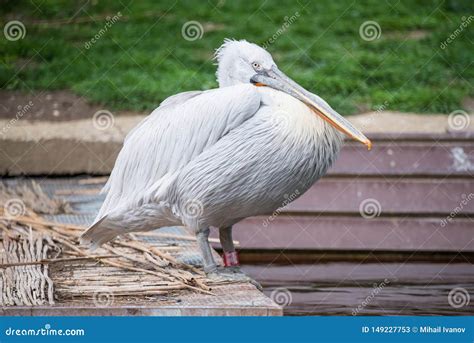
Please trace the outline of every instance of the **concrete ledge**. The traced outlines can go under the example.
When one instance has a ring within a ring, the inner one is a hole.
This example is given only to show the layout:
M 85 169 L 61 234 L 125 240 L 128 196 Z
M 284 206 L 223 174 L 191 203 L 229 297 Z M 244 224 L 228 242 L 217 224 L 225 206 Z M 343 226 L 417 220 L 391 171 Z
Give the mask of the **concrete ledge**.
M 91 120 L 81 120 L 66 122 L 36 122 L 18 121 L 12 125 L 9 121 L 0 121 L 0 127 L 3 127 L 3 135 L 0 135 L 0 175 L 62 175 L 86 173 L 91 174 L 106 174 L 110 173 L 125 136 L 130 130 L 142 120 L 144 116 L 134 116 L 132 117 L 116 117 L 110 127 L 101 128 Z
M 123 140 L 127 133 L 146 116 L 140 115 L 134 116 L 120 116 L 112 117 L 112 124 L 105 123 L 104 127 L 90 119 L 62 122 L 31 122 L 23 120 L 0 120 L 0 175 L 64 175 L 85 173 L 90 174 L 109 174 L 122 145 Z M 364 132 L 378 133 L 443 133 L 451 131 L 449 125 L 447 115 L 420 115 L 407 113 L 387 112 L 374 112 L 350 117 L 348 118 Z M 468 125 L 462 131 L 474 131 L 474 115 L 466 116 Z

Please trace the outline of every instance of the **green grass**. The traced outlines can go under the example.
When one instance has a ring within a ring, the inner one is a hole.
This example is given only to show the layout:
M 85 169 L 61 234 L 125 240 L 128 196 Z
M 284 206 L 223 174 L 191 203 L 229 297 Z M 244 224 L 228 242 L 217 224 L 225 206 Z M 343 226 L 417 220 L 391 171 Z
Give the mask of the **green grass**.
M 460 25 L 462 18 L 474 14 L 473 0 L 423 1 L 399 1 L 391 6 L 388 1 L 370 0 L 361 4 L 349 0 L 287 1 L 152 1 L 65 1 L 4 1 L 0 14 L 2 28 L 9 20 L 20 20 L 27 28 L 25 39 L 10 41 L 0 36 L 0 85 L 2 89 L 31 91 L 49 89 L 70 89 L 92 101 L 114 109 L 147 111 L 153 109 L 168 96 L 182 91 L 217 87 L 212 54 L 227 36 L 263 44 L 283 25 L 286 16 L 290 17 L 298 12 L 299 16 L 268 48 L 280 68 L 307 88 L 323 97 L 342 113 L 348 114 L 383 105 L 385 109 L 419 112 L 446 113 L 462 108 L 462 100 L 473 95 L 472 83 L 474 75 L 472 62 L 474 35 L 474 19 L 444 50 L 439 47 Z M 119 10 L 123 16 L 88 50 L 84 46 L 105 24 L 105 18 L 87 22 L 55 25 L 57 21 L 64 18 L 115 15 Z M 205 28 L 203 38 L 188 42 L 180 35 L 183 24 L 191 20 L 199 21 Z M 377 21 L 382 30 L 381 38 L 365 42 L 359 35 L 359 27 L 367 20 Z M 409 38 L 414 31 L 422 31 L 422 39 Z

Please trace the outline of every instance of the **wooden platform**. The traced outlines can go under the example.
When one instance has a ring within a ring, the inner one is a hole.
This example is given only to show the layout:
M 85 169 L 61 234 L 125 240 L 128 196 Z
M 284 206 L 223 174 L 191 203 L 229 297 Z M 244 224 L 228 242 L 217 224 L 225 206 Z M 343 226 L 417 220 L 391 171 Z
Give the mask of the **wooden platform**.
M 94 303 L 93 299 L 79 299 L 58 303 L 52 306 L 22 307 L 6 307 L 0 308 L 0 315 L 7 316 L 125 316 L 281 316 L 283 312 L 281 307 L 275 304 L 272 300 L 256 289 L 252 284 L 232 284 L 213 287 L 212 291 L 216 295 L 191 294 L 179 295 L 172 297 L 150 297 L 130 298 L 123 300 L 116 297 L 104 298 L 103 304 Z
M 139 272 L 128 271 L 112 266 L 105 266 L 95 261 L 71 261 L 51 264 L 49 270 L 50 277 L 54 282 L 55 305 L 27 306 L 7 306 L 0 308 L 0 315 L 43 315 L 47 316 L 64 315 L 107 315 L 124 316 L 128 315 L 161 316 L 242 316 L 275 316 L 282 315 L 282 309 L 249 282 L 230 283 L 209 280 L 205 283 L 211 287 L 208 294 L 187 288 L 174 290 L 163 295 L 152 291 L 147 295 L 120 294 L 117 290 L 126 291 L 126 285 L 132 285 L 139 282 L 152 290 L 158 277 Z M 98 192 L 105 180 L 81 177 L 77 178 L 35 179 L 50 197 L 62 197 L 68 200 L 74 210 L 74 214 L 44 215 L 45 220 L 69 224 L 87 226 L 94 218 L 102 199 Z M 170 255 L 179 262 L 194 266 L 200 266 L 201 262 L 196 243 L 183 227 L 173 227 L 160 230 L 160 236 L 137 236 L 151 245 L 168 250 Z M 123 281 L 118 285 L 114 284 L 110 291 L 103 289 L 113 276 Z M 9 185 L 22 184 L 26 179 L 7 179 Z M 100 292 L 94 292 L 94 286 L 102 288 Z M 219 255 L 215 254 L 216 261 L 221 261 Z

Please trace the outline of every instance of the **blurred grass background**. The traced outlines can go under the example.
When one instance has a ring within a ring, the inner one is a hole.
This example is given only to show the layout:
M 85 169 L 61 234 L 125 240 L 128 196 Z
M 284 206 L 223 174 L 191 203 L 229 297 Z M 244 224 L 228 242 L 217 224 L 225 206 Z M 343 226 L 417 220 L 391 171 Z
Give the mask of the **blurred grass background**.
M 132 1 L 128 0 L 92 1 L 40 0 L 34 1 L 2 1 L 0 17 L 3 27 L 9 20 L 20 20 L 28 30 L 24 39 L 9 42 L 3 35 L 0 40 L 0 85 L 2 89 L 27 91 L 69 89 L 93 102 L 121 110 L 149 111 L 170 95 L 183 91 L 217 87 L 212 55 L 226 37 L 249 40 L 261 45 L 266 42 L 297 12 L 299 17 L 268 47 L 280 68 L 307 88 L 323 97 L 342 113 L 349 114 L 380 108 L 404 111 L 447 113 L 461 108 L 466 98 L 473 96 L 473 21 L 443 50 L 440 46 L 474 11 L 474 2 L 469 0 L 425 1 L 365 1 L 361 3 L 348 0 L 286 1 Z M 382 30 L 381 38 L 365 42 L 359 35 L 359 27 L 367 20 L 377 21 Z M 184 40 L 181 33 L 183 24 L 192 20 L 200 22 L 204 28 L 203 38 L 193 41 Z M 84 45 L 104 27 L 108 16 L 113 17 L 119 11 L 123 16 L 88 49 Z

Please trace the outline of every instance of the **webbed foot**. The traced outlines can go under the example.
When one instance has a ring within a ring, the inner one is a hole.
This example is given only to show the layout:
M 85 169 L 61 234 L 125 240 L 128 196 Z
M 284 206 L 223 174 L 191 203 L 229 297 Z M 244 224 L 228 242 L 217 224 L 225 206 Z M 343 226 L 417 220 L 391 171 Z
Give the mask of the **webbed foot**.
M 255 286 L 258 290 L 262 291 L 263 289 L 261 285 L 256 281 L 251 278 L 241 271 L 239 266 L 233 266 L 231 267 L 216 267 L 213 271 L 206 272 L 207 276 L 211 281 L 219 283 L 220 282 L 246 282 L 250 283 Z

